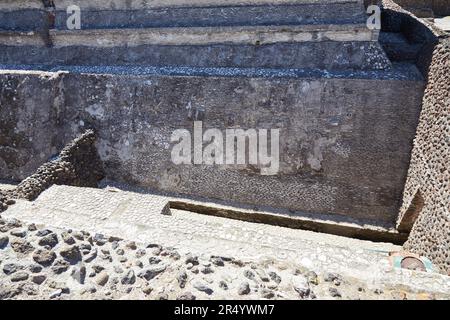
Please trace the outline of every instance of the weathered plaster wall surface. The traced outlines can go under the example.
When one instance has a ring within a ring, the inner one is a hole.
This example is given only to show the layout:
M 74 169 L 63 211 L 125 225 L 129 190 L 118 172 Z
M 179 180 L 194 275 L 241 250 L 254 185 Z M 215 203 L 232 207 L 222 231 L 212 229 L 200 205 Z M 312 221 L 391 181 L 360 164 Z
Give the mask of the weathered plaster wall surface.
M 10 128 L 3 136 L 16 139 L 1 145 L 11 152 L 0 154 L 3 163 L 0 177 L 20 179 L 36 169 L 43 160 L 87 128 L 94 128 L 98 133 L 98 149 L 109 178 L 134 184 L 166 191 L 264 206 L 279 207 L 316 213 L 329 213 L 360 219 L 369 219 L 374 223 L 394 223 L 397 216 L 414 134 L 418 119 L 423 87 L 422 80 L 311 78 L 288 78 L 280 79 L 237 77 L 208 77 L 103 75 L 64 73 L 49 78 L 49 73 L 30 75 L 5 72 L 0 78 L 13 84 L 2 96 L 2 118 Z M 171 161 L 171 133 L 178 128 L 192 129 L 193 120 L 202 120 L 204 128 L 280 128 L 280 173 L 274 176 L 261 176 L 257 166 L 236 166 L 174 165 Z M 35 119 L 19 131 L 21 117 Z M 35 85 L 20 85 L 28 81 L 37 81 Z M 34 132 L 41 134 L 42 138 L 35 137 Z M 34 159 L 33 154 L 44 155 Z M 3 156 L 13 154 L 15 158 Z
M 0 81 L 0 179 L 21 181 L 32 173 L 51 156 L 56 155 L 59 149 L 56 140 L 55 130 L 58 126 L 61 94 L 58 84 L 58 74 L 54 73 L 24 72 L 17 72 L 13 75 L 1 75 Z

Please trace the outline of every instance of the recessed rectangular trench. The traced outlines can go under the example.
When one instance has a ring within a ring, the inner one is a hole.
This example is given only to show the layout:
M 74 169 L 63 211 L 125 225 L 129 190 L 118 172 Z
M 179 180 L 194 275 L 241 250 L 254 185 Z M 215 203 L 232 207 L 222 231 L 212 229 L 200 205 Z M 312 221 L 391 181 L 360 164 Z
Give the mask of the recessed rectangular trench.
M 377 242 L 389 242 L 394 244 L 401 245 L 406 241 L 409 233 L 401 233 L 391 229 L 386 229 L 379 227 L 364 225 L 357 225 L 356 223 L 334 222 L 331 220 L 308 219 L 302 218 L 300 214 L 284 212 L 285 213 L 276 213 L 265 211 L 255 211 L 237 208 L 214 206 L 210 204 L 203 204 L 198 202 L 185 201 L 181 200 L 171 200 L 168 202 L 170 209 L 174 209 L 186 211 L 199 214 L 249 222 L 266 224 L 294 229 L 298 229 L 330 234 L 352 238 Z

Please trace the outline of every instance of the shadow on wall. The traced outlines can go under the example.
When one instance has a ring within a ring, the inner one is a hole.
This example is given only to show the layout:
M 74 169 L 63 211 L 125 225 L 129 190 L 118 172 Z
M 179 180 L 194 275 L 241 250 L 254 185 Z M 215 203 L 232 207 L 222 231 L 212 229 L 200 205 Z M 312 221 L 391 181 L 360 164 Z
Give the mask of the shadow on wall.
M 446 274 L 450 274 L 450 169 L 448 165 L 450 161 L 450 38 L 437 30 L 433 30 L 391 1 L 383 0 L 383 29 L 390 32 L 401 32 L 411 41 L 424 43 L 417 59 L 416 64 L 427 80 L 427 84 L 422 104 L 422 110 L 417 130 L 408 174 L 403 196 L 403 202 L 396 227 L 401 231 L 410 233 L 408 240 L 404 245 L 405 250 L 427 257 Z

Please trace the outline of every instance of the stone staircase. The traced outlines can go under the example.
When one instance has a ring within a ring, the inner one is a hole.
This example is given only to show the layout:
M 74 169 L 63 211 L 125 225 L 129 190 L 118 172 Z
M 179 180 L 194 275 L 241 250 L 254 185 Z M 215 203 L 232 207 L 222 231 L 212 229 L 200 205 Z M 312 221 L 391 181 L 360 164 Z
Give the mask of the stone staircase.
M 53 65 L 61 63 L 65 65 L 131 65 L 256 68 L 316 68 L 330 70 L 361 69 L 365 70 L 386 69 L 391 65 L 377 41 L 379 32 L 366 29 L 366 18 L 361 1 L 333 1 L 329 2 L 305 0 L 299 1 L 210 1 L 169 1 L 146 4 L 140 1 L 131 2 L 117 1 L 55 1 L 55 7 L 51 11 L 52 18 L 45 18 L 46 13 L 41 9 L 12 8 L 3 12 L 4 19 L 0 19 L 0 27 L 7 30 L 0 35 L 3 54 L 0 62 L 4 64 L 38 64 Z M 77 4 L 81 11 L 82 30 L 67 30 L 66 22 L 67 18 L 66 7 L 71 4 Z M 43 48 L 42 34 L 34 31 L 45 28 L 52 21 L 46 42 L 50 48 Z M 31 53 L 23 56 L 24 50 Z M 26 21 L 22 27 L 19 21 Z
M 8 156 L 0 154 L 0 164 L 7 168 L 0 173 L 0 179 L 22 179 L 77 134 L 88 128 L 95 128 L 99 136 L 98 148 L 110 179 L 159 190 L 215 200 L 288 210 L 291 215 L 329 214 L 336 219 L 351 219 L 369 224 L 391 227 L 396 219 L 404 184 L 423 91 L 423 79 L 415 67 L 408 63 L 392 63 L 378 42 L 379 32 L 366 27 L 366 16 L 362 0 L 220 0 L 121 1 L 54 0 L 55 6 L 45 8 L 40 1 L 6 1 L 0 4 L 0 81 L 4 86 L 1 96 L 0 123 L 7 124 L 2 141 L 8 141 Z M 280 128 L 281 173 L 274 176 L 260 176 L 260 168 L 195 165 L 175 166 L 170 160 L 170 136 L 174 129 L 191 128 L 194 120 L 203 121 L 204 128 Z M 81 30 L 66 30 L 67 6 L 77 4 L 81 10 Z M 22 125 L 27 116 L 33 118 L 33 126 Z M 31 159 L 29 154 L 40 154 Z

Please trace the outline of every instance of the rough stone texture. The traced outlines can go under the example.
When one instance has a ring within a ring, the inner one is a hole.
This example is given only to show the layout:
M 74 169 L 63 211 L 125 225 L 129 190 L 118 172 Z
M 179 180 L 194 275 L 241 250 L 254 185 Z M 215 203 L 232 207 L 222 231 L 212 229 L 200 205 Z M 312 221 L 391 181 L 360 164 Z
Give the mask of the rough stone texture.
M 5 210 L 9 204 L 14 204 L 13 198 L 20 198 L 29 200 L 33 200 L 43 191 L 53 184 L 61 184 L 78 186 L 97 187 L 97 182 L 103 178 L 103 172 L 102 163 L 94 146 L 95 138 L 94 131 L 88 130 L 67 145 L 55 159 L 40 166 L 34 174 L 24 180 L 13 189 L 5 191 L 0 191 L 0 211 Z
M 403 31 L 412 40 L 423 44 L 416 60 L 417 65 L 427 79 L 427 83 L 423 99 L 420 120 L 417 130 L 407 179 L 397 225 L 398 229 L 403 232 L 411 232 L 408 241 L 404 244 L 405 249 L 429 258 L 445 273 L 450 274 L 450 175 L 448 165 L 450 161 L 450 58 L 450 40 L 439 30 L 421 20 L 391 1 L 383 0 L 384 28 L 388 31 Z M 396 1 L 402 3 L 411 1 Z
M 98 150 L 109 178 L 166 191 L 252 204 L 259 206 L 283 207 L 288 209 L 318 213 L 330 213 L 371 220 L 380 223 L 393 223 L 396 217 L 419 113 L 423 84 L 419 79 L 407 81 L 394 78 L 382 79 L 362 79 L 356 74 L 356 79 L 324 78 L 288 78 L 280 79 L 236 77 L 209 77 L 88 75 L 72 73 L 60 73 L 44 76 L 42 80 L 45 87 L 60 88 L 48 105 L 59 111 L 44 125 L 35 125 L 47 133 L 46 139 L 52 138 L 50 145 L 60 145 L 62 141 L 68 141 L 87 128 L 94 128 L 98 134 Z M 280 172 L 275 176 L 260 176 L 260 168 L 229 166 L 224 170 L 212 166 L 174 165 L 171 161 L 171 135 L 174 129 L 192 129 L 193 120 L 203 120 L 203 128 L 280 128 Z M 11 131 L 17 124 L 16 119 L 42 108 L 30 96 L 38 93 L 39 85 L 17 86 L 41 75 L 4 72 L 0 78 L 12 82 L 5 114 Z M 33 152 L 25 145 L 13 150 L 24 157 Z M 20 139 L 30 139 L 27 130 L 20 132 Z M 3 158 L 7 166 L 18 165 L 15 161 Z M 22 167 L 32 166 L 26 161 Z M 220 191 L 216 186 L 221 183 Z
M 33 200 L 43 191 L 53 184 L 62 184 L 78 186 L 97 187 L 97 182 L 103 178 L 103 172 L 102 163 L 94 146 L 95 138 L 94 131 L 88 130 L 67 145 L 55 159 L 40 166 L 34 174 L 24 180 L 15 187 L 8 190 L 0 190 L 0 212 L 6 210 L 7 206 L 15 203 L 14 198 Z
M 444 272 L 450 274 L 450 173 L 449 169 L 450 157 L 450 39 L 441 41 L 435 48 L 428 76 L 428 81 L 423 102 L 423 107 L 412 154 L 412 158 L 404 193 L 403 205 L 400 212 L 399 223 L 400 227 L 416 219 L 409 238 L 404 247 L 411 251 L 428 257 L 436 264 L 440 266 Z
M 155 244 L 167 241 L 152 232 L 143 232 L 147 241 L 131 241 L 134 245 L 130 248 L 128 240 L 122 240 L 115 236 L 104 235 L 108 242 L 101 245 L 92 242 L 91 248 L 82 253 L 84 258 L 94 250 L 109 252 L 111 259 L 104 260 L 100 255 L 89 261 L 75 261 L 73 266 L 54 256 L 45 257 L 41 249 L 36 249 L 34 253 L 25 257 L 14 251 L 10 245 L 0 248 L 0 299 L 209 299 L 413 299 L 448 299 L 450 287 L 449 278 L 438 274 L 401 269 L 394 269 L 389 265 L 387 249 L 397 247 L 302 231 L 296 231 L 301 237 L 290 246 L 296 250 L 286 254 L 286 244 L 273 243 L 276 254 L 269 252 L 255 240 L 247 247 L 251 250 L 241 250 L 242 238 L 236 239 L 231 238 L 221 241 L 213 234 L 200 236 L 201 242 L 214 243 L 209 250 L 193 245 L 189 241 L 179 242 L 176 248 Z M 81 234 L 91 238 L 94 233 L 57 228 L 43 225 L 39 216 L 34 218 L 38 229 L 27 233 L 25 240 L 37 248 L 40 238 L 40 231 L 51 232 L 62 239 L 62 233 Z M 257 235 L 262 230 L 259 224 L 245 223 L 245 232 Z M 217 230 L 231 227 L 226 219 L 212 218 Z M 198 268 L 204 269 L 213 264 L 219 257 L 222 261 L 221 266 L 208 273 L 199 272 Z M 62 240 L 53 250 L 59 254 L 67 250 Z M 271 234 L 277 234 L 282 241 L 286 233 L 271 226 Z M 177 234 L 184 238 L 186 228 L 180 225 Z M 75 246 L 81 247 L 86 242 L 75 237 Z M 41 257 L 42 266 L 37 267 L 33 259 Z M 113 248 L 123 249 L 123 255 L 118 255 Z M 136 258 L 136 251 L 145 255 Z M 192 266 L 191 261 L 197 261 L 198 266 Z M 149 248 L 160 248 L 155 252 Z M 233 223 L 239 228 L 242 224 Z M 95 228 L 102 227 L 100 222 Z

